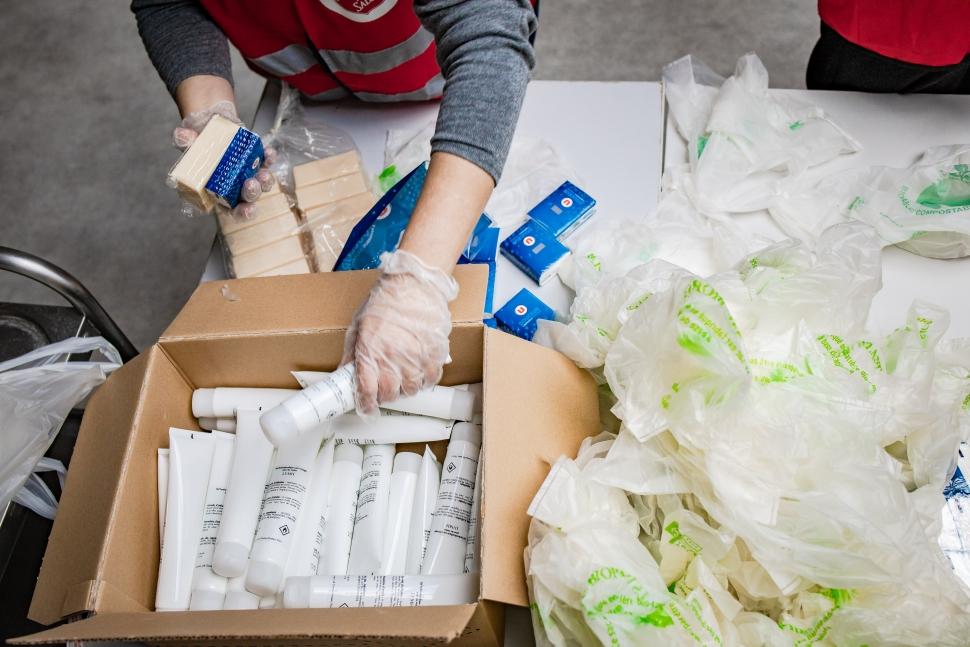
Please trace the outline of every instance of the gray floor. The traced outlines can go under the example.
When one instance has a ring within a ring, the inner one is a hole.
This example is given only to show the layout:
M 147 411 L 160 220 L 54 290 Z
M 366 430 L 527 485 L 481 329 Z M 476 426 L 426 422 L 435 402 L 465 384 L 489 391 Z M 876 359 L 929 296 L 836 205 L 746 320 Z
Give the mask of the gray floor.
M 178 201 L 162 180 L 177 155 L 168 142 L 178 114 L 142 49 L 127 1 L 38 0 L 4 4 L 4 39 L 0 40 L 0 110 L 5 128 L 0 159 L 0 192 L 7 206 L 0 213 L 0 244 L 35 253 L 67 269 L 88 285 L 139 347 L 152 343 L 183 304 L 198 280 L 215 230 L 209 219 L 184 219 L 177 215 Z M 694 53 L 718 71 L 729 75 L 738 56 L 753 49 L 763 58 L 776 87 L 803 87 L 803 70 L 818 30 L 813 1 L 805 0 L 700 0 L 672 2 L 661 0 L 546 0 L 542 3 L 536 79 L 657 80 L 662 65 L 686 53 Z M 0 275 L 0 301 L 58 302 L 24 279 Z M 263 83 L 237 60 L 236 86 L 241 115 L 252 116 Z

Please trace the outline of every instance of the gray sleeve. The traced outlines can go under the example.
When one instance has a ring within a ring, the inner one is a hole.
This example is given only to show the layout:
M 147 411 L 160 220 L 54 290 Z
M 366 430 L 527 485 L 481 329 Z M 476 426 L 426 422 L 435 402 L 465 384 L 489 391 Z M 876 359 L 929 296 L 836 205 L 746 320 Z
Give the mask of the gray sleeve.
M 436 39 L 438 61 L 445 83 L 432 149 L 457 155 L 479 166 L 498 182 L 511 142 L 534 61 L 534 53 L 529 38 L 536 27 L 535 13 L 527 0 L 414 0 L 416 15 Z
M 135 14 L 138 30 L 148 55 L 170 93 L 174 96 L 176 87 L 186 78 L 197 75 L 212 75 L 221 77 L 232 83 L 231 66 L 227 38 L 204 10 L 200 3 L 182 0 L 132 0 L 131 11 Z

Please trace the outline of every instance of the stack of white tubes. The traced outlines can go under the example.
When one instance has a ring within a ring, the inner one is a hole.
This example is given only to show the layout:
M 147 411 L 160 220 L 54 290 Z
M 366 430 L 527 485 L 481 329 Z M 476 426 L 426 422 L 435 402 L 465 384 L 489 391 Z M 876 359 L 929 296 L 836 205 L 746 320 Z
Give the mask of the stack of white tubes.
M 470 603 L 478 598 L 481 417 L 481 384 L 462 387 L 437 387 L 392 404 L 401 411 L 385 411 L 374 421 L 345 412 L 293 434 L 279 435 L 260 424 L 261 415 L 302 392 L 288 389 L 222 388 L 197 390 L 193 396 L 193 412 L 206 432 L 170 428 L 168 449 L 159 449 L 158 466 L 161 555 L 156 595 L 157 611 L 360 606 L 419 606 Z M 423 454 L 396 450 L 395 443 L 438 442 L 450 438 L 443 468 L 426 444 Z M 294 373 L 303 388 L 331 378 L 328 373 Z

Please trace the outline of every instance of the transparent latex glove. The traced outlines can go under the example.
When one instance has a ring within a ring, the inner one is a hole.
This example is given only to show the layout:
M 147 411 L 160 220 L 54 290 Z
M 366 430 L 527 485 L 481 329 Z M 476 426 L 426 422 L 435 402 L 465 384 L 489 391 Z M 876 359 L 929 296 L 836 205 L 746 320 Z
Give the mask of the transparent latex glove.
M 242 126 L 233 101 L 221 101 L 205 109 L 188 114 L 173 131 L 173 145 L 183 151 L 192 145 L 200 133 L 214 115 L 219 115 Z M 268 167 L 276 161 L 277 154 L 274 148 L 267 146 L 264 150 L 264 162 L 256 176 L 245 181 L 241 191 L 241 201 L 231 212 L 234 218 L 244 220 L 252 217 L 253 203 L 258 200 L 262 193 L 271 189 L 275 181 Z
M 354 361 L 357 374 L 356 410 L 362 415 L 372 415 L 380 404 L 391 401 L 403 395 L 412 395 L 425 388 L 437 384 L 441 377 L 443 365 L 449 361 L 449 336 L 452 326 L 448 303 L 458 295 L 458 286 L 454 279 L 440 270 L 429 267 L 411 253 L 399 250 L 381 256 L 382 273 L 365 301 L 355 314 L 346 336 L 342 364 Z

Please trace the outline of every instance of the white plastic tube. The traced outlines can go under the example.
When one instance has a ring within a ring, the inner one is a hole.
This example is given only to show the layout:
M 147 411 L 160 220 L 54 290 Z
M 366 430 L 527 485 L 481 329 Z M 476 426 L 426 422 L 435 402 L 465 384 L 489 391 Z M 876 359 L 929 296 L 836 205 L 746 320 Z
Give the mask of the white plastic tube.
M 419 575 L 430 531 L 433 514 L 437 499 L 440 477 L 440 466 L 431 450 L 426 445 L 416 484 L 412 508 L 412 518 L 410 523 L 407 556 L 405 573 L 411 575 Z
M 235 433 L 237 424 L 235 417 L 200 417 L 198 420 L 199 426 L 203 429 L 214 431 L 220 431 L 230 433 Z
M 312 472 L 323 438 L 324 428 L 318 428 L 298 436 L 294 441 L 278 448 L 272 474 L 266 484 L 256 532 L 251 552 L 246 581 L 246 589 L 262 597 L 275 595 L 282 587 L 285 567 L 302 508 L 313 476 Z
M 251 610 L 259 608 L 261 598 L 245 589 L 245 572 L 242 575 L 228 579 L 227 592 L 225 598 L 223 609 L 228 610 Z
M 483 451 L 480 451 L 476 472 L 473 498 L 465 556 L 464 573 L 480 573 L 481 568 L 480 551 L 481 521 L 480 522 L 481 506 L 483 462 Z
M 347 573 L 354 575 L 366 575 L 378 573 L 380 569 L 390 487 L 390 480 L 395 452 L 395 445 L 369 445 L 364 448 L 361 479 L 359 489 L 352 545 Z
M 468 421 L 473 420 L 475 393 L 453 387 L 435 385 L 412 396 L 402 397 L 390 402 L 380 404 L 382 408 L 396 411 L 445 419 Z M 295 371 L 291 374 L 305 389 L 314 385 L 334 374 L 324 372 L 302 371 Z M 337 371 L 346 370 L 350 365 L 346 365 Z
M 161 555 L 156 591 L 155 608 L 159 611 L 179 611 L 188 609 L 197 547 L 202 525 L 203 509 L 214 449 L 214 439 L 210 433 L 170 428 L 169 433 L 170 464 L 168 492 L 166 510 L 164 546 Z
M 205 498 L 201 534 L 198 540 L 189 610 L 215 610 L 222 609 L 227 588 L 227 578 L 216 574 L 212 570 L 212 559 L 218 531 L 221 522 L 231 466 L 235 436 L 231 433 L 212 431 L 215 444 L 210 473 Z
M 159 522 L 158 526 L 160 553 L 164 545 L 164 532 L 169 476 L 169 448 L 159 448 L 157 455 L 157 484 L 158 510 Z
M 379 607 L 460 605 L 474 602 L 478 596 L 479 578 L 475 575 L 385 576 L 334 576 L 296 577 L 288 580 L 283 593 L 283 608 L 328 608 L 347 607 L 354 608 Z
M 470 392 L 476 397 L 473 405 L 473 413 L 477 414 L 481 414 L 483 410 L 483 400 L 484 390 L 483 383 L 479 382 L 460 385 L 456 385 L 454 388 Z
M 481 426 L 469 423 L 457 423 L 454 428 L 445 459 L 442 465 L 442 474 L 427 547 L 421 570 L 422 575 L 434 575 L 463 573 L 476 474 L 481 442 Z
M 315 428 L 323 428 L 333 418 L 354 409 L 355 371 L 353 364 L 348 364 L 327 375 L 327 378 L 307 387 L 286 399 L 262 415 L 261 423 L 267 437 L 273 445 L 279 447 L 290 442 L 299 435 Z
M 431 442 L 449 438 L 454 421 L 418 415 L 389 411 L 381 411 L 379 416 L 374 419 L 363 418 L 352 412 L 335 417 L 331 424 L 331 430 L 335 438 L 341 441 L 364 445 L 371 444 L 390 444 L 420 442 Z
M 313 477 L 299 519 L 284 573 L 284 577 L 315 575 L 318 567 L 322 541 L 322 535 L 333 464 L 335 443 L 332 438 L 324 443 L 317 456 L 313 469 Z
M 410 527 L 415 488 L 422 459 L 421 455 L 411 452 L 401 452 L 395 456 L 391 475 L 387 509 L 387 520 L 385 526 L 380 571 L 381 575 L 405 575 Z
M 318 568 L 318 573 L 333 575 L 346 575 L 353 535 L 357 501 L 357 493 L 361 477 L 363 455 L 363 451 L 358 445 L 344 444 L 335 448 L 333 469 L 327 507 L 323 558 Z
M 274 448 L 266 439 L 259 425 L 259 411 L 242 409 L 238 413 L 238 424 L 233 458 L 223 512 L 213 558 L 213 571 L 219 575 L 232 578 L 242 576 L 246 569 L 259 514 L 266 478 L 271 466 Z
M 194 391 L 192 398 L 192 413 L 197 418 L 219 418 L 236 417 L 238 409 L 265 410 L 273 407 L 298 391 L 291 389 L 261 388 L 219 387 L 217 388 L 201 388 Z

